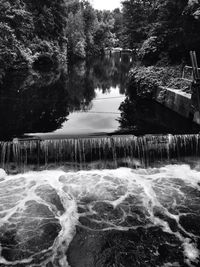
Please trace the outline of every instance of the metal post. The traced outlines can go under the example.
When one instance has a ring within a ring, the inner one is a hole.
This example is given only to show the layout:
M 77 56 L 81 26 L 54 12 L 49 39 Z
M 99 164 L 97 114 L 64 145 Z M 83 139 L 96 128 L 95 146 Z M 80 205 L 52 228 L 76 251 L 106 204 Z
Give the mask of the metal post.
M 194 62 L 195 68 L 197 79 L 199 79 L 200 78 L 198 69 L 198 65 L 197 60 L 196 53 L 197 52 L 193 51 Z
M 196 54 L 196 52 L 194 51 L 190 51 L 190 56 L 192 65 L 194 80 L 194 82 L 198 82 L 196 81 L 200 79 L 200 77 L 198 67 L 197 59 Z
M 192 64 L 193 74 L 192 92 L 192 108 L 193 108 L 195 113 L 199 112 L 198 113 L 198 117 L 200 114 L 200 78 L 198 66 L 197 60 L 196 53 L 195 51 L 190 51 L 190 56 Z

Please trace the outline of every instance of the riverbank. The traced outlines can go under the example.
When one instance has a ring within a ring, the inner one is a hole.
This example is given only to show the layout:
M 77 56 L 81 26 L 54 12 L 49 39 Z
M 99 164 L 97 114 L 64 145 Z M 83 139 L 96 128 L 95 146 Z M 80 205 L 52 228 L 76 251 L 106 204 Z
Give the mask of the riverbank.
M 139 98 L 142 99 L 147 99 L 158 103 L 186 119 L 199 125 L 200 123 L 200 117 L 198 97 L 198 88 L 193 87 L 192 78 L 192 70 L 186 71 L 180 66 L 172 66 L 162 67 L 152 66 L 148 67 L 140 66 L 131 69 L 129 74 L 128 89 L 128 93 L 131 97 L 132 100 Z M 184 73 L 184 77 L 182 77 L 182 73 Z
M 175 89 L 180 90 L 187 93 L 191 93 L 191 86 L 190 88 L 191 82 L 188 80 L 183 80 L 182 77 L 182 73 L 183 69 L 182 66 L 178 65 L 173 65 L 175 66 L 163 66 L 159 67 L 155 66 L 148 66 L 150 67 L 140 66 L 134 67 L 130 70 L 129 75 L 129 90 L 132 91 L 136 91 L 137 95 L 139 96 L 150 97 L 154 95 L 154 92 L 156 88 L 161 87 L 166 87 Z

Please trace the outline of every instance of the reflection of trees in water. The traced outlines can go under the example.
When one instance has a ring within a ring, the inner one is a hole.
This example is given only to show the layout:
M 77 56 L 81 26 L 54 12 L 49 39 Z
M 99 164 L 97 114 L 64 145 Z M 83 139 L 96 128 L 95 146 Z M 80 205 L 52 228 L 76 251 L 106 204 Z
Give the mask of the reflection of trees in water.
M 91 102 L 95 96 L 95 89 L 98 88 L 106 92 L 112 87 L 120 86 L 122 92 L 124 89 L 124 85 L 129 66 L 124 61 L 120 62 L 119 58 L 101 58 L 90 62 L 80 62 L 70 67 L 67 71 L 60 69 L 49 72 L 23 71 L 18 71 L 7 73 L 2 84 L 0 86 L 0 138 L 3 139 L 23 135 L 24 133 L 51 132 L 62 127 L 62 125 L 66 120 L 70 112 L 81 110 L 86 110 L 91 108 Z
M 162 133 L 166 132 L 165 126 L 161 124 L 163 123 L 159 123 L 159 118 L 158 118 L 156 113 L 155 112 L 155 107 L 153 103 L 151 101 L 142 99 L 130 99 L 128 96 L 120 106 L 121 116 L 119 120 L 121 130 L 125 130 L 131 132 L 135 134 L 145 134 Z
M 57 71 L 54 73 L 42 74 L 34 73 L 30 74 L 19 72 L 13 72 L 6 75 L 3 85 L 1 86 L 0 97 L 0 122 L 1 126 L 0 135 L 1 138 L 8 138 L 30 132 L 45 132 L 54 130 L 61 127 L 62 123 L 65 121 L 68 114 L 66 107 L 66 103 L 68 100 L 68 95 L 63 83 L 64 75 L 61 71 Z
M 136 135 L 151 134 L 169 134 L 167 133 L 175 134 L 198 133 L 200 128 L 196 125 L 170 110 L 167 109 L 161 105 L 156 103 L 149 99 L 145 99 L 137 96 L 127 90 L 127 96 L 125 100 L 121 105 L 119 109 L 120 109 L 121 113 L 119 120 L 120 126 L 120 132 L 122 133 L 126 132 L 131 133 Z
M 76 64 L 70 67 L 69 72 L 69 76 L 67 84 L 67 88 L 69 92 L 71 101 L 69 105 L 69 111 L 82 110 L 87 110 L 91 102 L 94 98 L 95 96 L 93 80 L 90 78 L 90 74 L 85 61 L 81 61 Z
M 103 57 L 97 58 L 88 62 L 84 61 L 79 62 L 69 68 L 69 78 L 70 82 L 69 87 L 71 88 L 70 91 L 72 91 L 76 94 L 82 92 L 86 95 L 91 96 L 91 91 L 98 88 L 104 93 L 109 92 L 112 86 L 114 88 L 119 87 L 122 94 L 125 92 L 125 87 L 129 70 L 131 64 L 129 55 L 124 55 L 120 61 L 120 55 L 116 54 L 111 57 Z
M 114 88 L 119 87 L 120 91 L 122 94 L 125 92 L 125 88 L 129 70 L 131 64 L 129 55 L 123 55 L 121 59 L 120 58 L 120 53 L 112 55 L 112 57 L 109 56 L 104 58 L 99 58 L 99 59 L 92 62 L 91 63 L 92 76 L 94 81 L 95 87 L 101 89 L 104 93 L 108 91 L 112 87 Z
M 1 87 L 0 92 L 0 138 L 3 139 L 21 135 L 25 133 L 47 132 L 51 132 L 61 128 L 62 124 L 67 120 L 67 117 L 71 111 L 75 110 L 84 109 L 94 97 L 94 88 L 92 92 L 86 94 L 83 87 L 78 87 L 74 86 L 74 90 L 70 90 L 70 86 L 71 81 L 64 71 L 61 69 L 54 72 L 41 74 L 33 72 L 28 74 L 24 73 L 14 72 L 7 74 Z M 76 76 L 74 80 L 82 83 Z

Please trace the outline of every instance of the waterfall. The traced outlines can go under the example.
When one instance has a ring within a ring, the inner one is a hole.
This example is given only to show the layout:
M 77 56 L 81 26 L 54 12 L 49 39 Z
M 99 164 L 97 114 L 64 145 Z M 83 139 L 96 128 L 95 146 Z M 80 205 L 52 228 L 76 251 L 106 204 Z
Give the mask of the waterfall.
M 200 255 L 199 220 L 200 186 L 200 171 L 198 162 L 186 159 L 189 163 L 193 162 L 194 168 L 187 164 L 181 162 L 184 157 L 193 156 L 200 157 L 200 135 L 150 135 L 137 137 L 131 135 L 125 136 L 74 138 L 59 140 L 14 140 L 10 142 L 0 142 L 1 165 L 7 172 L 0 172 L 0 266 L 32 267 L 37 266 L 50 267 L 82 266 L 83 262 L 88 266 L 94 266 L 94 263 L 100 266 L 113 266 L 119 263 L 123 266 L 129 266 L 136 261 L 141 267 L 148 260 L 147 266 L 199 266 Z M 32 169 L 40 171 L 26 171 Z
M 83 168 L 89 164 L 97 162 L 104 168 L 126 166 L 132 167 L 138 164 L 138 162 L 147 165 L 156 160 L 172 159 L 176 159 L 180 160 L 181 157 L 192 156 L 198 156 L 200 153 L 200 135 L 150 135 L 138 137 L 131 135 L 124 136 L 75 138 L 52 140 L 16 140 L 8 142 L 0 142 L 1 167 L 7 169 L 11 166 L 17 166 L 21 168 L 30 165 L 34 165 L 34 168 L 51 164 L 61 165 L 72 164 L 76 168 Z

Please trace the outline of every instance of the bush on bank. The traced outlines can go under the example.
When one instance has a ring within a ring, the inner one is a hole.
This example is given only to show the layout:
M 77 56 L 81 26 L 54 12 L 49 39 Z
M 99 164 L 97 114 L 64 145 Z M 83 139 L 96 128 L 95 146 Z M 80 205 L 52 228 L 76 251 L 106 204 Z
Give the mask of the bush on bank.
M 191 89 L 190 88 L 191 82 L 181 79 L 182 73 L 181 67 L 179 66 L 160 67 L 152 66 L 146 67 L 142 66 L 138 66 L 131 69 L 129 73 L 129 83 L 128 81 L 129 86 L 128 87 L 131 92 L 137 94 L 137 96 L 148 98 L 152 98 L 154 90 L 158 87 L 161 86 L 167 87 L 175 89 L 179 89 L 185 92 L 191 93 Z

